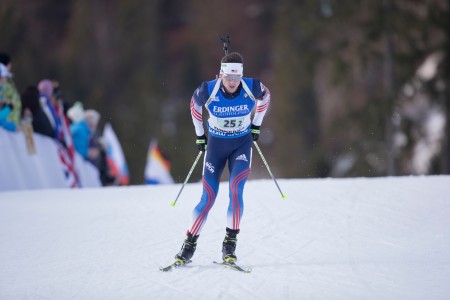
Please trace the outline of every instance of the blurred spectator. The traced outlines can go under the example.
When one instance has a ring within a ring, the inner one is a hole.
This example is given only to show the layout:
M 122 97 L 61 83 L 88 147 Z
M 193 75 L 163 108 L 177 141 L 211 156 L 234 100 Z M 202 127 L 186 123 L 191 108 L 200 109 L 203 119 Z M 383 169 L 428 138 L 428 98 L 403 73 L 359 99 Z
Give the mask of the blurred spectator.
M 78 101 L 77 101 L 68 109 L 67 114 L 71 123 L 74 123 L 79 121 L 83 119 L 84 112 L 84 108 L 82 103 Z
M 32 124 L 34 132 L 51 137 L 51 138 L 55 138 L 55 132 L 47 116 L 44 112 L 40 104 L 39 97 L 39 93 L 38 89 L 34 86 L 29 86 L 21 93 L 22 107 L 22 118 L 27 110 L 31 112 L 32 116 Z
M 100 179 L 103 186 L 118 185 L 119 183 L 119 177 L 115 174 L 107 160 L 106 146 L 102 139 L 95 135 L 100 117 L 100 114 L 94 110 L 84 110 L 82 102 L 76 102 L 68 109 L 67 114 L 72 123 L 70 127 L 76 151 L 83 157 L 94 165 L 95 165 L 99 172 Z
M 58 82 L 47 79 L 45 79 L 40 81 L 38 85 L 38 89 L 40 93 L 40 100 L 41 106 L 43 110 L 50 122 L 54 130 L 56 139 L 63 145 L 70 148 L 71 140 L 68 124 L 68 120 L 64 112 L 64 107 L 62 99 L 57 97 L 60 97 L 59 86 Z
M 80 120 L 75 120 L 70 126 L 70 130 L 72 134 L 73 142 L 76 150 L 81 156 L 87 160 L 89 159 L 89 146 L 94 135 L 96 131 L 100 117 L 100 114 L 94 110 L 90 109 L 83 112 L 83 116 Z M 68 114 L 71 115 L 71 113 Z
M 46 80 L 41 80 L 38 85 L 38 90 L 40 94 L 39 97 L 40 104 L 43 111 L 46 115 L 54 131 L 54 136 L 57 137 L 57 115 L 52 103 L 53 88 L 53 84 L 50 80 L 44 79 Z
M 58 99 L 57 94 L 55 97 L 55 87 L 59 88 L 59 84 L 56 84 L 54 80 L 44 79 L 39 82 L 38 87 L 40 94 L 40 102 L 43 110 L 50 122 L 54 131 L 56 141 L 58 141 L 60 146 L 58 149 L 60 159 L 64 166 L 67 180 L 70 187 L 74 187 L 79 186 L 80 183 L 78 179 L 78 175 L 75 168 L 75 149 L 69 127 L 69 122 L 67 116 L 65 115 L 62 100 Z
M 4 128 L 7 130 L 11 131 L 15 131 L 17 127 L 15 123 L 9 120 L 9 116 L 10 116 L 14 106 L 13 105 L 11 101 L 4 101 L 4 91 L 7 79 L 8 70 L 7 69 L 3 64 L 0 64 L 0 127 Z
M 21 104 L 20 97 L 13 80 L 12 67 L 12 63 L 10 55 L 6 53 L 0 53 L 0 64 L 7 68 L 4 76 L 6 77 L 6 81 L 3 85 L 2 94 L 3 92 L 3 101 L 12 104 L 12 110 L 9 115 L 7 120 L 13 122 L 16 126 L 20 125 L 21 113 Z

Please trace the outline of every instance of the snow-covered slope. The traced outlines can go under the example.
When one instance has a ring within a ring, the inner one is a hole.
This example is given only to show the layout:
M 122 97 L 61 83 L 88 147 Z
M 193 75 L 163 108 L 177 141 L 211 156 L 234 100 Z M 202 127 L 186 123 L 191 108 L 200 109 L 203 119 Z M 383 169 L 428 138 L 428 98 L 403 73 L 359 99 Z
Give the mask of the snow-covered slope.
M 0 299 L 260 299 L 450 299 L 450 176 L 431 176 L 427 177 L 407 177 L 305 180 L 279 180 L 280 185 L 288 199 L 282 199 L 273 182 L 269 180 L 248 181 L 245 193 L 245 210 L 238 242 L 237 253 L 240 265 L 254 268 L 251 274 L 239 273 L 210 263 L 221 258 L 221 245 L 226 227 L 227 183 L 222 183 L 218 198 L 201 235 L 193 262 L 190 266 L 167 273 L 160 272 L 158 268 L 171 262 L 181 245 L 191 217 L 191 212 L 202 191 L 199 183 L 187 184 L 175 208 L 168 205 L 177 195 L 180 185 L 152 186 L 73 190 L 47 190 L 0 193 Z

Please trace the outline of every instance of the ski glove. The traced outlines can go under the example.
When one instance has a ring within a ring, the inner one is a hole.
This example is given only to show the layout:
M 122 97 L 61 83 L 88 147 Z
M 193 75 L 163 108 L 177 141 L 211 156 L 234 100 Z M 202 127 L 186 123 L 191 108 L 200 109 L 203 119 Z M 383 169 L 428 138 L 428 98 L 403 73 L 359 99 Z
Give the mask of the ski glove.
M 257 141 L 260 135 L 260 126 L 257 126 L 252 124 L 251 127 L 251 132 L 253 141 Z
M 203 136 L 197 136 L 196 142 L 198 150 L 204 152 L 205 152 L 207 143 L 207 139 L 206 135 L 201 135 Z

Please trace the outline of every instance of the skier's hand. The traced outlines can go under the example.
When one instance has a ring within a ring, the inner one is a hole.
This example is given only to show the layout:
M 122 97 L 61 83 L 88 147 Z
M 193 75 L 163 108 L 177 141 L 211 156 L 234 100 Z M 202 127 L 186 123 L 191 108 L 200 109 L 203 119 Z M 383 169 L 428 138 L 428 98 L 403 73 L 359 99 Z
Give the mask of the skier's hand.
M 260 135 L 260 126 L 257 126 L 252 124 L 251 127 L 251 132 L 253 141 L 257 141 Z
M 206 149 L 207 142 L 207 138 L 206 135 L 201 135 L 203 136 L 197 136 L 196 142 L 198 150 L 204 152 Z

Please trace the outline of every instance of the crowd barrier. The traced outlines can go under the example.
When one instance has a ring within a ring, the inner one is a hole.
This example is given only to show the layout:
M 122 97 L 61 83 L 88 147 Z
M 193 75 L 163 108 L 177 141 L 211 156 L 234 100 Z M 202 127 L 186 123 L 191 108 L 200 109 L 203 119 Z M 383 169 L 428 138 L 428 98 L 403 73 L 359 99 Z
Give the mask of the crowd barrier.
M 38 134 L 33 134 L 34 145 L 36 150 L 34 154 L 30 154 L 27 145 L 24 132 L 9 132 L 0 127 L 0 191 L 37 189 L 58 188 L 70 188 L 64 170 L 63 165 L 58 154 L 58 146 L 56 141 L 48 137 Z M 98 171 L 96 167 L 82 158 L 77 152 L 74 160 L 75 169 L 78 176 L 79 187 L 100 187 L 101 184 Z

